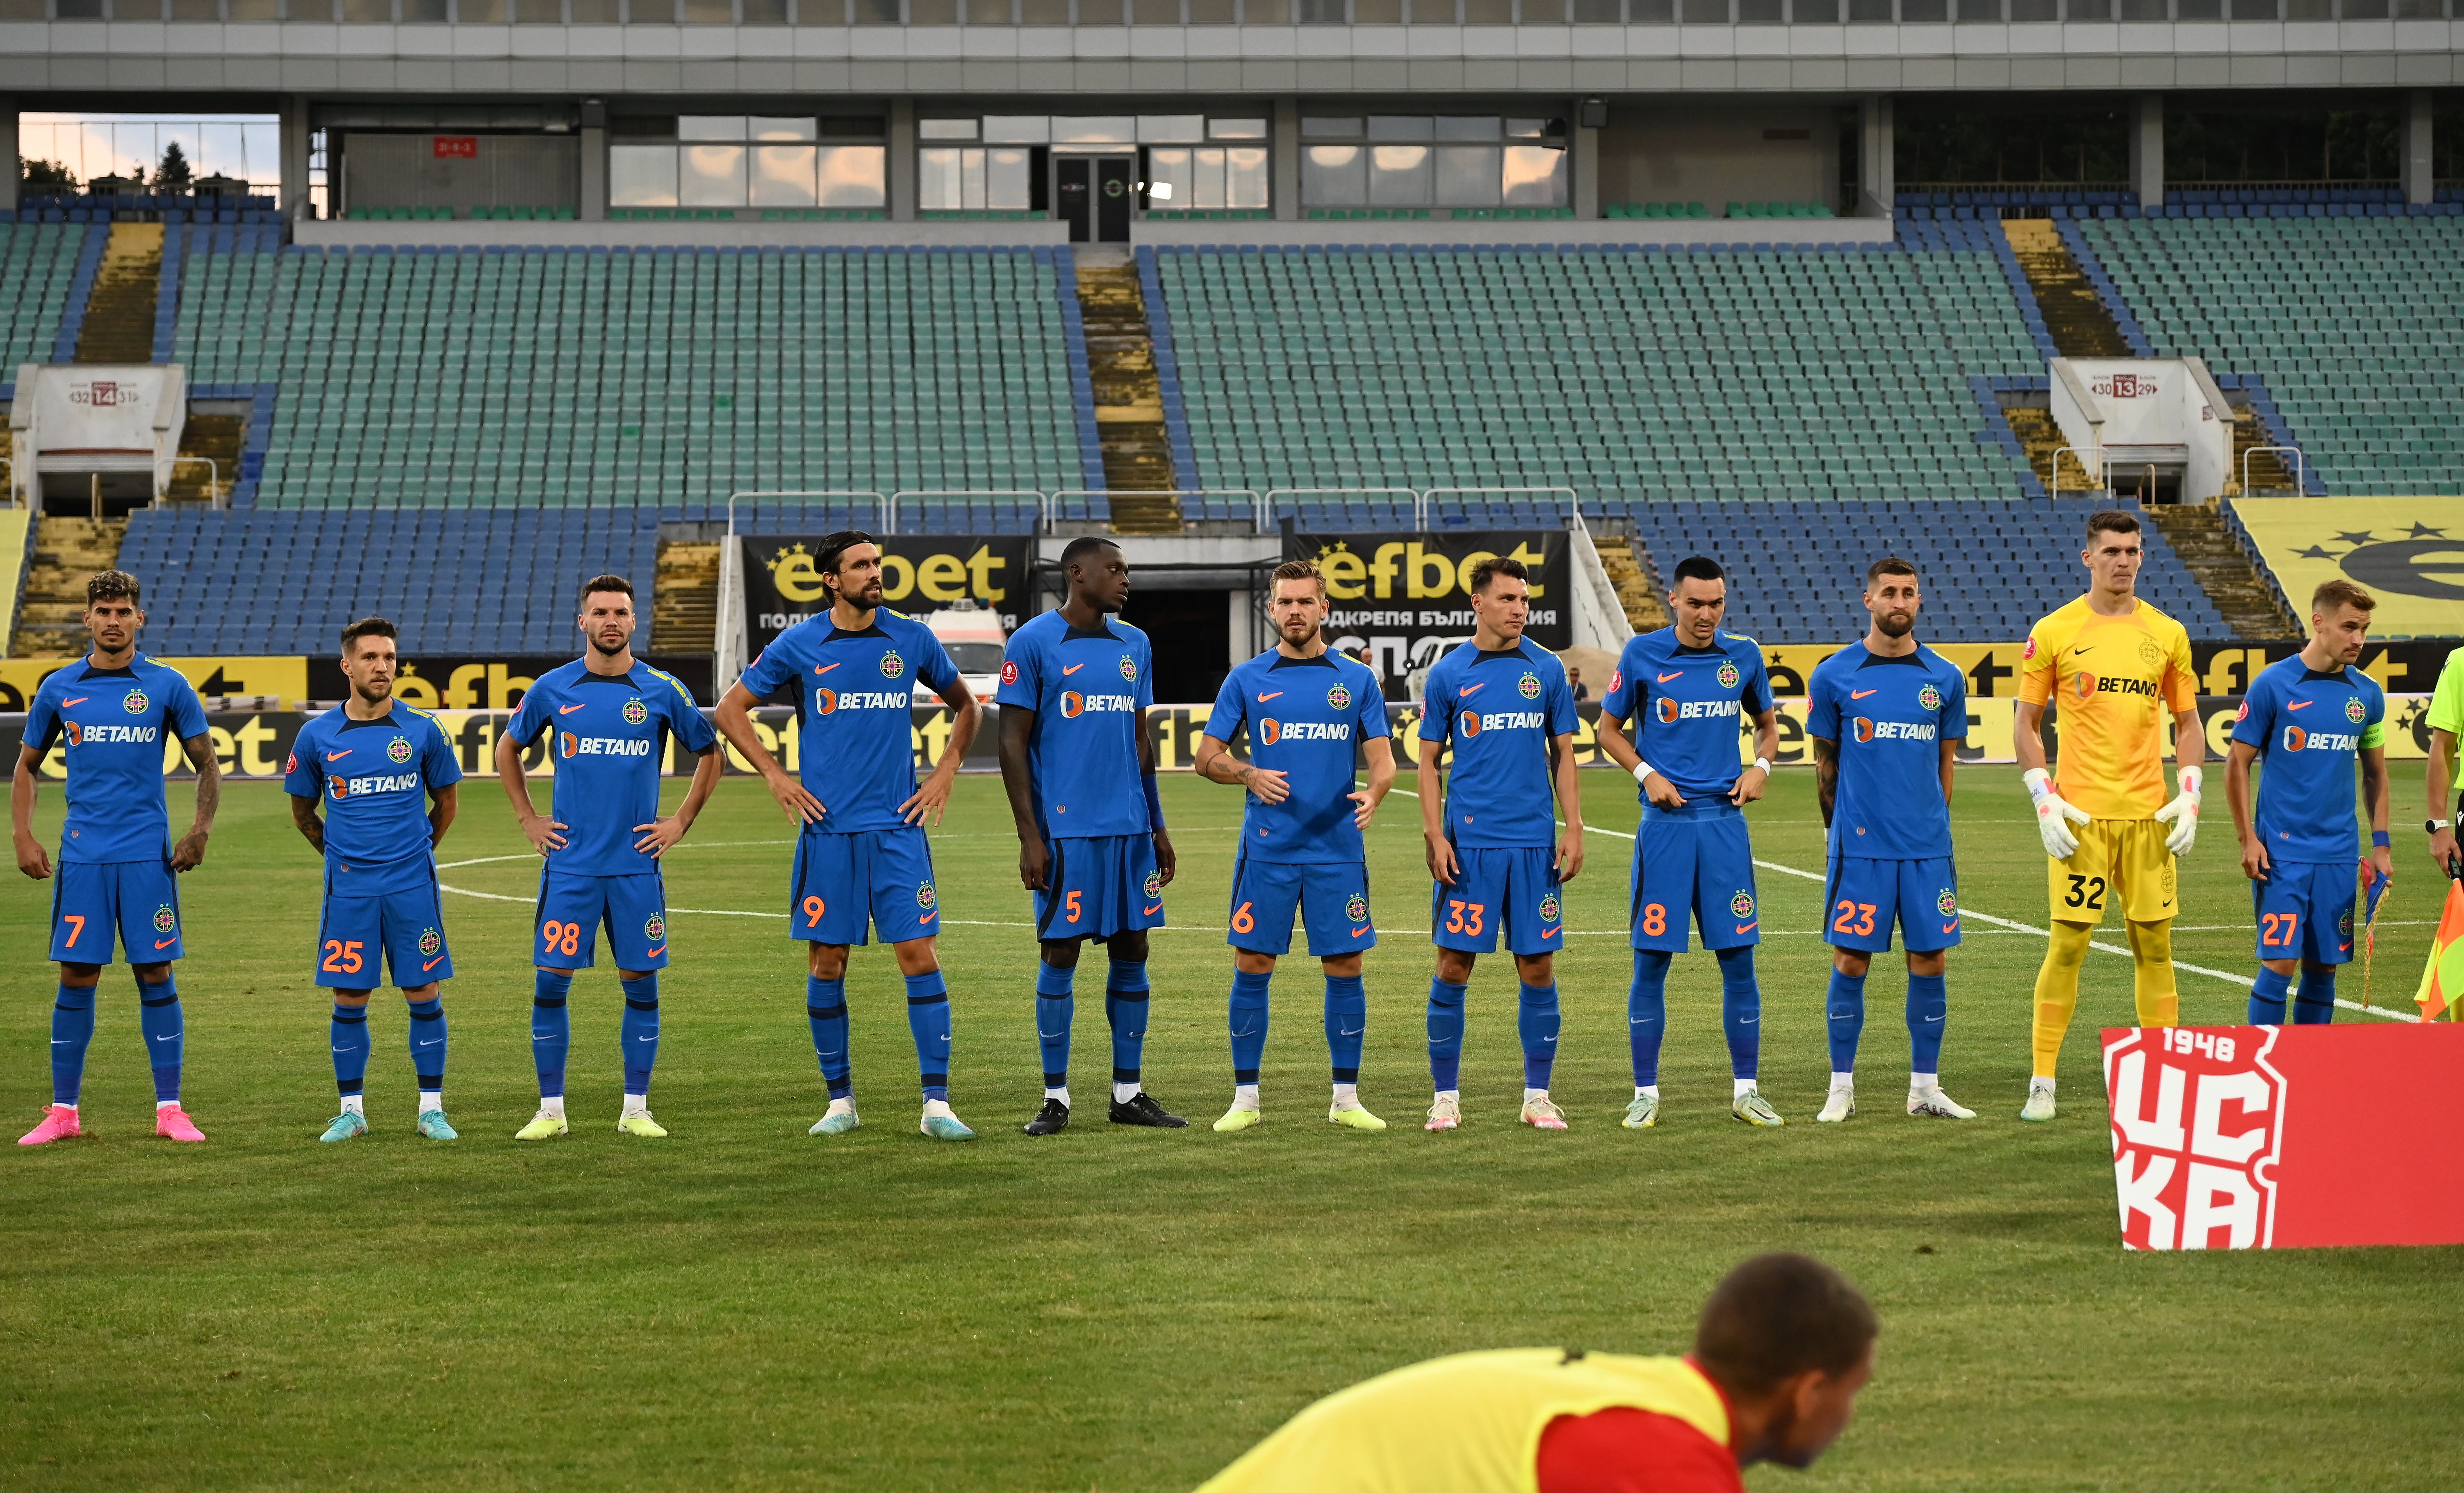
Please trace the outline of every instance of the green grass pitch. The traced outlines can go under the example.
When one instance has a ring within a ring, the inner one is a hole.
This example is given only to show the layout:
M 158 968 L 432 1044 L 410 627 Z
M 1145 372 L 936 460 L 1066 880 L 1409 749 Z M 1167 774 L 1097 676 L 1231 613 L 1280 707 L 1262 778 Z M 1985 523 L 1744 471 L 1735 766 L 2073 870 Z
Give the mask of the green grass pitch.
M 775 914 L 783 909 L 788 832 L 757 782 L 731 779 L 670 867 L 673 950 L 654 1104 L 671 1140 L 618 1136 L 617 990 L 606 967 L 577 980 L 569 1139 L 517 1146 L 535 1098 L 527 1035 L 531 862 L 494 784 L 473 779 L 444 856 L 449 885 L 511 900 L 450 897 L 452 1146 L 417 1140 L 399 998 L 374 1003 L 369 1138 L 338 1148 L 314 1143 L 333 1108 L 325 1001 L 309 982 L 319 873 L 273 785 L 233 786 L 207 867 L 185 880 L 188 1102 L 210 1144 L 154 1142 L 127 974 L 109 971 L 84 1103 L 94 1139 L 8 1156 L 0 1193 L 0 1488 L 796 1486 L 864 1489 L 1186 1489 L 1314 1396 L 1411 1359 L 1517 1343 L 1678 1350 L 1707 1285 L 1748 1253 L 1790 1246 L 1834 1261 L 1872 1293 L 1885 1320 L 1879 1374 L 1849 1435 L 1811 1475 L 1756 1470 L 1755 1489 L 2424 1488 L 2463 1484 L 2464 1249 L 2130 1256 L 2119 1248 L 2094 1031 L 2129 1021 L 2127 960 L 2091 955 L 2057 1124 L 2021 1126 L 2030 988 L 2042 942 L 1973 922 L 1952 960 L 1945 1086 L 1981 1115 L 1962 1126 L 1899 1114 L 1906 1058 L 1896 959 L 1878 961 L 1863 1056 L 1865 1112 L 1844 1128 L 1809 1124 L 1826 1082 L 1818 883 L 1763 873 L 1764 1085 L 1792 1124 L 1761 1133 L 1730 1120 L 1713 960 L 1689 954 L 1673 972 L 1662 1129 L 1624 1131 L 1627 840 L 1597 832 L 1569 899 L 1558 1136 L 1520 1128 L 1511 968 L 1495 955 L 1474 977 L 1461 1133 L 1424 1134 L 1425 887 L 1412 799 L 1391 800 L 1372 834 L 1377 923 L 1363 1098 L 1396 1127 L 1375 1136 L 1328 1127 L 1317 971 L 1296 955 L 1278 980 L 1263 1129 L 1228 1138 L 1205 1129 L 1229 1099 L 1223 906 L 1241 796 L 1182 775 L 1163 785 L 1182 865 L 1154 957 L 1148 1086 L 1195 1124 L 1182 1133 L 1116 1131 L 1100 1120 L 1107 1056 L 1098 959 L 1082 968 L 1074 1130 L 1035 1143 L 1018 1133 L 1038 1099 L 1030 929 L 999 782 L 965 779 L 935 844 L 957 1035 L 952 1095 L 981 1141 L 941 1146 L 914 1133 L 913 1058 L 889 953 L 859 950 L 848 980 L 863 1130 L 838 1141 L 806 1137 L 824 1101 L 803 1010 L 803 957 Z M 0 909 L 0 1110 L 30 1125 L 47 1097 L 48 889 L 11 876 Z M 2014 769 L 1963 768 L 1957 782 L 1963 898 L 1973 911 L 2041 924 L 2043 866 Z M 2186 878 L 2178 959 L 2247 972 L 2250 914 L 2218 785 Z M 2435 907 L 2431 869 L 2404 830 L 2376 993 L 2407 1008 Z M 1810 772 L 1788 771 L 1752 816 L 1758 856 L 1810 870 L 1822 859 Z M 2237 1022 L 2242 988 L 2184 973 L 2185 1021 Z M 1584 783 L 1596 828 L 1632 830 L 1632 785 L 1602 772 Z M 2386 1145 L 2454 1145 L 2409 1125 L 2406 1094 L 2386 1094 Z M 2396 802 L 2419 801 L 2419 767 L 2403 767 Z M 47 790 L 39 827 L 55 839 L 61 801 Z

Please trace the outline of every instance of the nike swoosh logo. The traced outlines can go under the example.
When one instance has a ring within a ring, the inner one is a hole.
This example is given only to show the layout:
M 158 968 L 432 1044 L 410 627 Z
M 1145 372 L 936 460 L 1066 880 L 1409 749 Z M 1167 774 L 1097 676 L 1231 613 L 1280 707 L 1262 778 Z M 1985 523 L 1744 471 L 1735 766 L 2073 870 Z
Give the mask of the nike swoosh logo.
M 1370 933 L 1371 929 L 1367 927 L 1363 927 L 1352 930 L 1351 936 L 1356 938 L 1363 936 Z
M 338 760 L 351 754 L 351 748 L 341 752 L 330 752 L 326 754 L 326 760 L 331 761 Z
M 639 1036 L 636 1040 L 640 1042 L 650 1043 L 656 1042 L 658 1039 L 653 1036 Z
M 1285 692 L 1278 691 L 1271 693 L 1262 693 L 1257 698 L 1260 703 L 1265 703 L 1281 696 Z
M 1878 692 L 1878 690 L 1870 689 L 1865 691 L 1852 692 L 1850 698 L 1854 700 L 1859 700 Z
M 444 955 L 440 955 L 436 958 L 428 960 L 421 966 L 423 973 L 431 968 L 437 963 L 442 961 Z
M 175 935 L 174 939 L 165 940 L 157 940 L 153 947 L 158 951 L 168 948 L 178 941 Z
M 568 714 L 583 708 L 583 704 L 579 703 L 560 708 L 559 715 Z
M 159 1043 L 178 1040 L 178 1034 L 157 1036 L 155 1040 Z
M 84 703 L 89 697 L 80 696 L 72 699 L 62 700 L 60 708 L 64 709 Z
M 647 952 L 649 956 L 655 956 L 665 952 L 665 944 L 650 949 Z
M 1956 921 L 1942 925 L 1941 932 L 1947 934 L 1957 931 L 1958 925 Z
M 2092 650 L 2093 646 L 2087 646 L 2075 648 L 2073 651 L 2075 656 L 2084 655 L 2087 652 Z
M 429 1040 L 423 1040 L 418 1045 L 424 1046 L 440 1044 L 446 1039 L 433 1039 Z
M 816 666 L 814 672 L 817 676 L 827 672 L 840 666 L 837 662 L 832 664 Z
M 2339 944 L 2339 952 L 2348 952 L 2351 945 L 2347 942 Z
M 1683 670 L 1656 674 L 1656 682 L 1663 683 L 1683 677 Z
M 1752 931 L 1758 927 L 1758 918 L 1756 921 L 1735 926 L 1734 932 L 1740 934 Z
M 1154 915 L 1161 911 L 1162 905 L 1160 903 L 1144 908 L 1142 915 Z
M 1339 1035 L 1347 1038 L 1360 1035 L 1365 1031 L 1365 1027 L 1361 1028 L 1340 1030 Z
M 925 913 L 918 917 L 919 923 L 930 923 L 937 917 L 937 909 L 934 911 Z
M 1459 689 L 1459 697 L 1466 697 L 1486 687 L 1485 682 L 1481 684 Z
M 2310 700 L 2303 700 L 2296 702 L 2288 704 L 2288 711 L 2297 712 L 2307 707 L 2314 702 Z
M 1928 1015 L 1924 1019 L 1929 1022 L 1935 1022 L 1944 1021 L 1945 1017 L 1941 1015 Z
M 1083 663 L 1065 667 L 1062 671 L 1065 676 L 1072 674 L 1087 666 Z

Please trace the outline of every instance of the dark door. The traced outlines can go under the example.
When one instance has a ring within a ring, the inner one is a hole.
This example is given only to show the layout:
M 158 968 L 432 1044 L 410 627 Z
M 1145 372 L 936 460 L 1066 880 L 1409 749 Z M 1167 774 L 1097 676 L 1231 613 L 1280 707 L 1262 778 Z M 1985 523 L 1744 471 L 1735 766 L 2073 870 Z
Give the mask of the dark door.
M 1096 157 L 1096 240 L 1108 243 L 1126 243 L 1130 241 L 1135 158 L 1127 156 Z
M 1068 227 L 1068 239 L 1073 243 L 1089 242 L 1093 222 L 1091 179 L 1094 162 L 1088 157 L 1063 156 L 1054 162 L 1057 214 Z
M 1122 620 L 1148 632 L 1155 655 L 1154 681 L 1155 698 L 1161 703 L 1212 702 L 1229 669 L 1230 596 L 1225 590 L 1171 590 L 1133 587 L 1121 614 Z

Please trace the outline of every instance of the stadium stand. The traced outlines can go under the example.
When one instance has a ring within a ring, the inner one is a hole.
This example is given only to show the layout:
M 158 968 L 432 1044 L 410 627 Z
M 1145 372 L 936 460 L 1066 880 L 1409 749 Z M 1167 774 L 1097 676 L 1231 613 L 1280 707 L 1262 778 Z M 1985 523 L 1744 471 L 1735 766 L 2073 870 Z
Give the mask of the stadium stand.
M 2353 495 L 2464 493 L 2464 450 L 2455 436 L 2464 420 L 2464 218 L 2450 215 L 2312 216 L 2316 204 L 2294 215 L 2116 220 L 2081 224 L 2081 232 L 2156 354 L 2201 356 L 2216 373 L 2261 377 L 2307 462 L 2317 492 Z
M 2077 560 L 2088 514 L 2104 503 L 2069 497 L 2052 500 L 1901 499 L 1865 502 L 1683 502 L 1632 506 L 1634 532 L 1665 577 L 1687 555 L 1708 554 L 1731 573 L 1726 626 L 1768 644 L 1837 642 L 1862 634 L 1870 620 L 1859 601 L 1866 565 L 1884 555 L 1901 555 L 1920 565 L 1924 602 L 1920 637 L 1962 641 L 2019 641 L 2036 619 L 2079 596 L 2083 574 Z M 2146 555 L 2138 594 L 2183 625 L 2193 638 L 2232 637 L 2221 616 L 2153 524 L 2142 529 Z
M 1568 487 L 1599 501 L 2013 496 L 2026 490 L 2027 471 L 1970 379 L 2043 374 L 2042 353 L 1982 225 L 1940 224 L 1874 250 L 1718 245 L 1704 251 L 1525 249 L 1164 250 L 1158 259 L 1197 472 L 1181 474 L 1183 488 Z
M 175 342 L 194 384 L 275 385 L 279 397 L 255 504 L 265 508 L 536 505 L 640 507 L 674 518 L 720 517 L 731 491 L 1068 489 L 1082 485 L 1090 417 L 1069 377 L 1066 250 L 844 251 L 286 250 L 219 231 L 188 241 Z
M 0 384 L 13 381 L 20 363 L 51 362 L 87 236 L 86 228 L 22 222 L 0 225 Z
M 21 224 L 75 224 L 108 223 L 128 215 L 173 224 L 273 225 L 281 222 L 272 197 L 161 194 L 66 195 L 20 197 L 12 221 Z M 10 215 L 0 211 L 0 222 L 10 221 Z
M 331 652 L 343 623 L 372 613 L 398 623 L 405 653 L 556 652 L 574 647 L 575 592 L 581 581 L 608 570 L 632 577 L 646 597 L 656 564 L 657 520 L 654 509 L 411 508 L 307 512 L 143 510 L 131 516 L 119 564 L 147 583 L 147 649 L 161 656 Z

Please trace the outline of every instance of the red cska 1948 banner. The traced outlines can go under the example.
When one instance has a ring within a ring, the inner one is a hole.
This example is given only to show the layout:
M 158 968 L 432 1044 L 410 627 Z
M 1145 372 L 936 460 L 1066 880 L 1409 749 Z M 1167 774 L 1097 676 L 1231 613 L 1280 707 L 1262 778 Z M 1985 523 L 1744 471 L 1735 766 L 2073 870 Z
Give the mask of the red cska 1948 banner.
M 2452 1024 L 2373 1024 L 2107 1029 L 2103 1048 L 2121 1228 L 2125 1248 L 2154 1250 L 2464 1243 L 2464 1167 L 2448 1142 L 2464 1119 L 2464 1028 Z M 2382 1098 L 2400 1093 L 2432 1110 L 2398 1131 L 2385 1125 Z

